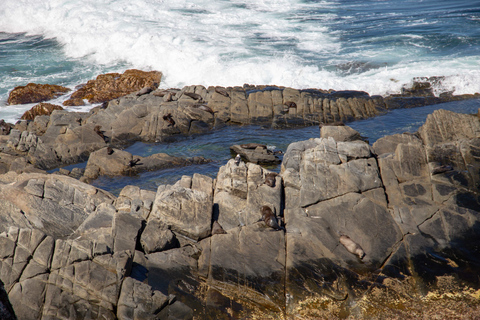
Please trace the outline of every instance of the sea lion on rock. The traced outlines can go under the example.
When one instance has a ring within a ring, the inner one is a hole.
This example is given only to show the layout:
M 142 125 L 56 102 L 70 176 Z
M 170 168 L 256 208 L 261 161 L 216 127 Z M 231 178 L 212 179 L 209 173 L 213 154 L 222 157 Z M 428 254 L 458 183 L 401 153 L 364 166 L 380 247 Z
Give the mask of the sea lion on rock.
M 201 95 L 195 93 L 189 92 L 184 92 L 184 96 L 185 95 L 195 100 L 202 100 L 202 99 Z
M 229 95 L 226 89 L 222 87 L 215 87 L 215 92 L 216 92 L 226 97 L 229 97 Z
M 272 173 L 267 173 L 265 176 L 265 184 L 269 186 L 270 187 L 274 188 L 275 186 L 276 179 L 277 173 L 270 172 Z
M 166 102 L 168 102 L 173 101 L 173 97 L 177 94 L 175 92 L 169 91 L 163 96 L 163 101 Z
M 262 206 L 261 211 L 262 215 L 262 219 L 265 223 L 265 225 L 272 228 L 276 230 L 280 230 L 283 229 L 279 226 L 277 218 L 269 206 Z
M 360 259 L 364 259 L 365 253 L 361 246 L 355 242 L 349 237 L 345 235 L 341 235 L 339 241 L 347 250 L 348 251 L 353 254 L 358 256 Z
M 114 152 L 113 148 L 111 147 L 107 147 L 107 153 L 108 155 L 112 155 Z
M 140 96 L 143 95 L 148 94 L 154 90 L 150 87 L 145 87 L 143 88 L 136 93 L 136 96 Z
M 100 125 L 96 125 L 94 128 L 94 130 L 105 142 L 106 138 L 107 137 L 105 137 L 103 132 L 105 131 L 101 131 L 101 127 Z
M 288 101 L 283 104 L 289 108 L 297 108 L 297 106 L 295 102 L 291 101 Z
M 169 125 L 167 126 L 171 127 L 169 126 L 174 126 L 175 124 L 175 122 L 172 117 L 171 113 L 167 113 L 169 114 L 163 116 L 163 120 L 167 121 L 168 123 L 169 121 Z
M 194 107 L 204 111 L 208 112 L 212 114 L 216 113 L 217 112 L 212 110 L 214 109 L 212 109 L 206 105 L 202 104 L 200 105 L 194 105 Z
M 441 166 L 440 166 L 433 168 L 431 174 L 434 175 L 447 172 L 453 170 L 453 167 L 450 165 L 443 165 Z
M 247 143 L 249 144 L 244 144 L 240 145 L 241 148 L 248 149 L 256 149 L 258 147 L 265 149 L 268 147 L 264 144 L 256 143 Z

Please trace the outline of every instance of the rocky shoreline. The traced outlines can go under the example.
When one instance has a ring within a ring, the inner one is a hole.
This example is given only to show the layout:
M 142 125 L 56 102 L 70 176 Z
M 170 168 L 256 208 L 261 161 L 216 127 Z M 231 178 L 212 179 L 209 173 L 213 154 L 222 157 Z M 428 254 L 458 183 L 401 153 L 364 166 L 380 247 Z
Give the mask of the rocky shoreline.
M 215 179 L 199 174 L 184 177 L 173 185 L 161 185 L 155 193 L 128 185 L 116 196 L 85 183 L 99 174 L 122 174 L 209 161 L 203 158 L 183 159 L 161 154 L 143 158 L 121 151 L 122 146 L 137 141 L 167 141 L 179 135 L 200 134 L 217 127 L 232 124 L 264 124 L 274 128 L 350 121 L 374 116 L 392 108 L 434 103 L 440 99 L 461 99 L 453 96 L 433 97 L 426 85 L 416 87 L 417 97 L 410 91 L 399 97 L 372 97 L 362 92 L 338 92 L 248 85 L 233 88 L 190 86 L 177 90 L 148 89 L 111 100 L 85 114 L 58 110 L 16 124 L 6 135 L 0 136 L 0 278 L 4 285 L 0 293 L 0 318 L 35 319 L 386 319 L 446 318 L 473 319 L 480 316 L 479 250 L 480 230 L 480 117 L 436 110 L 416 133 L 385 136 L 370 146 L 350 126 L 322 125 L 319 137 L 290 144 L 285 153 L 280 174 L 273 173 L 256 164 L 233 159 L 221 167 Z M 88 159 L 87 169 L 74 177 L 58 174 L 47 174 L 44 170 Z

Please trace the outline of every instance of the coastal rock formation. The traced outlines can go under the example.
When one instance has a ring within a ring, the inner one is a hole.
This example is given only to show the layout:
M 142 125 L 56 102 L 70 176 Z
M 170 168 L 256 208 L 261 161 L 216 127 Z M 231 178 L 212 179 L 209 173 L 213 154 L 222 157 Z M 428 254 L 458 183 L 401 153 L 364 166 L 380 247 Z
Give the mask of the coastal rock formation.
M 292 143 L 285 153 L 280 174 L 273 173 L 256 164 L 231 159 L 219 169 L 216 179 L 198 174 L 183 177 L 173 185 L 160 185 L 154 192 L 127 185 L 118 197 L 67 176 L 42 173 L 21 173 L 36 166 L 46 168 L 91 157 L 85 174 L 137 170 L 143 166 L 154 168 L 165 155 L 140 158 L 115 148 L 115 141 L 165 139 L 177 134 L 201 133 L 226 123 L 263 123 L 288 126 L 310 123 L 324 123 L 372 116 L 383 111 L 382 99 L 357 92 L 333 92 L 247 85 L 233 88 L 190 86 L 179 90 L 139 92 L 112 101 L 88 113 L 71 113 L 57 110 L 48 116 L 38 116 L 32 121 L 19 123 L 7 136 L 1 136 L 0 187 L 0 278 L 18 319 L 139 319 L 300 318 L 311 319 L 420 317 L 430 314 L 446 318 L 451 310 L 474 316 L 480 314 L 478 295 L 478 249 L 480 217 L 479 183 L 480 179 L 480 119 L 475 115 L 461 115 L 442 110 L 434 111 L 416 134 L 400 134 L 381 138 L 372 146 L 361 140 L 357 132 L 345 126 L 321 126 L 321 137 Z M 262 218 L 265 206 L 278 221 L 279 228 L 270 228 Z M 212 231 L 220 225 L 224 232 Z
M 62 110 L 64 109 L 60 106 L 48 103 L 41 103 L 37 105 L 36 105 L 29 110 L 24 113 L 21 118 L 23 120 L 34 120 L 37 116 L 42 115 L 49 115 L 55 110 Z
M 210 161 L 202 157 L 195 157 L 191 159 L 187 159 L 170 156 L 164 153 L 153 154 L 147 157 L 135 156 L 126 151 L 108 147 L 104 148 L 91 153 L 88 159 L 87 165 L 85 170 L 84 177 L 88 179 L 95 179 L 100 175 L 116 176 L 117 175 L 131 175 L 146 171 L 151 171 L 180 166 L 184 166 L 194 164 L 206 163 Z
M 267 146 L 260 146 L 249 148 L 247 148 L 241 145 L 234 145 L 229 148 L 233 153 L 238 154 L 249 162 L 260 164 L 278 164 L 282 161 L 274 154 L 274 152 L 267 149 Z
M 57 85 L 43 84 L 38 84 L 30 83 L 25 86 L 19 86 L 13 89 L 9 94 L 7 102 L 10 105 L 20 104 L 35 103 L 41 102 L 53 99 L 70 91 L 71 89 Z
M 155 71 L 146 72 L 134 69 L 128 69 L 123 74 L 115 73 L 111 73 L 99 75 L 95 80 L 90 80 L 82 87 L 73 93 L 70 98 L 64 102 L 64 106 L 79 105 L 84 105 L 83 100 L 86 100 L 90 103 L 99 103 L 111 100 L 131 93 L 142 89 L 146 87 L 156 89 L 160 83 L 162 74 L 161 72 Z

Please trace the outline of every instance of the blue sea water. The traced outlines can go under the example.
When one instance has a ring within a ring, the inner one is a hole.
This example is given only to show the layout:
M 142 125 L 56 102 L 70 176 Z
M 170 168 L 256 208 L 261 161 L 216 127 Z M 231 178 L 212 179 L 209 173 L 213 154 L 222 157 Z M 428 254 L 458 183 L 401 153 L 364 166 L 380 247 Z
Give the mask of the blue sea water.
M 293 87 L 344 90 L 362 90 L 372 94 L 387 95 L 399 92 L 417 77 L 443 76 L 443 80 L 435 85 L 435 94 L 448 91 L 459 94 L 480 92 L 480 1 L 452 0 L 174 0 L 1 0 L 0 5 L 0 118 L 13 123 L 34 104 L 7 106 L 8 93 L 15 87 L 30 82 L 56 84 L 73 88 L 105 72 L 122 72 L 127 69 L 158 70 L 164 74 L 160 87 L 165 88 L 196 84 L 230 86 L 248 84 L 267 84 Z M 373 120 L 379 127 L 368 124 L 362 128 L 360 122 L 350 124 L 368 137 L 394 133 L 398 126 L 418 128 L 420 111 L 398 111 L 394 112 L 394 117 Z M 228 150 L 217 155 L 214 147 L 205 147 L 198 138 L 188 138 L 177 146 L 135 146 L 131 153 L 146 155 L 147 151 L 177 153 L 186 156 L 195 155 L 202 147 L 206 157 L 210 154 L 221 162 L 229 158 Z M 284 148 L 287 142 L 318 136 L 318 128 L 307 128 L 302 131 L 267 133 L 277 139 L 263 141 Z M 227 128 L 225 132 L 212 132 L 210 141 L 222 135 L 236 137 L 249 130 L 255 136 L 261 128 Z M 448 107 L 469 112 L 478 108 L 478 101 L 473 101 L 466 108 L 458 103 Z M 213 164 L 200 169 L 212 174 L 219 167 Z M 174 170 L 164 181 L 169 181 L 184 171 Z M 58 104 L 67 99 L 67 95 L 52 101 Z M 293 138 L 277 142 L 278 137 L 289 136 Z M 152 179 L 152 186 L 159 183 L 158 177 Z M 90 105 L 73 110 L 89 110 Z

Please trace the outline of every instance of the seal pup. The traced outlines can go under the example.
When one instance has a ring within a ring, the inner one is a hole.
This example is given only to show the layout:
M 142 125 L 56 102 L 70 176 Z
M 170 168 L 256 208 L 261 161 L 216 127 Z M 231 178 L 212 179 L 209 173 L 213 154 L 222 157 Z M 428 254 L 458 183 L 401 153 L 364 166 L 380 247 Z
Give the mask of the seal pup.
M 173 100 L 173 98 L 176 94 L 176 92 L 168 91 L 163 97 L 163 101 L 166 102 L 174 101 Z
M 266 226 L 270 227 L 276 230 L 280 230 L 283 229 L 279 226 L 277 218 L 269 206 L 264 205 L 261 209 L 262 217 L 263 218 L 259 221 L 263 220 L 264 221 Z
M 167 113 L 169 114 L 163 116 L 163 120 L 168 121 L 166 122 L 170 122 L 169 123 L 168 127 L 176 125 L 175 124 L 175 122 L 172 117 L 171 113 Z
M 291 101 L 288 101 L 284 103 L 285 106 L 289 108 L 297 108 L 297 106 L 295 102 Z
M 453 171 L 453 167 L 450 165 L 444 165 L 440 166 L 433 168 L 431 174 L 434 175 L 447 172 L 449 171 Z
M 114 152 L 113 148 L 111 147 L 107 147 L 107 153 L 108 155 L 112 155 Z
M 229 95 L 226 89 L 222 87 L 215 87 L 215 92 L 225 97 L 229 97 Z
M 195 108 L 197 108 L 204 111 L 208 112 L 212 114 L 214 114 L 218 111 L 213 111 L 213 109 L 212 109 L 206 105 L 204 104 L 196 104 L 192 106 Z
M 268 186 L 274 188 L 275 186 L 276 179 L 277 173 L 271 172 L 272 173 L 267 173 L 265 176 L 265 181 L 264 183 Z
M 94 128 L 94 130 L 105 142 L 106 138 L 104 134 L 102 130 L 101 132 L 101 127 L 100 125 L 96 125 Z
M 359 244 L 355 242 L 349 237 L 345 235 L 341 235 L 339 239 L 339 241 L 347 250 L 349 252 L 353 254 L 358 256 L 362 260 L 366 254 Z
M 255 143 L 247 143 L 249 144 L 244 144 L 240 145 L 241 148 L 246 149 L 257 149 L 255 148 L 259 147 L 263 149 L 267 149 L 267 146 L 265 144 Z
M 202 99 L 201 95 L 191 92 L 184 92 L 184 96 L 185 95 L 195 100 L 202 100 Z
M 219 221 L 214 221 L 212 227 L 211 235 L 220 234 L 227 234 L 227 233 L 223 228 L 218 222 Z
M 238 166 L 241 160 L 241 158 L 240 154 L 237 154 L 235 158 L 235 164 Z
M 153 90 L 154 89 L 148 86 L 147 86 L 145 87 L 144 87 L 136 93 L 136 96 L 140 96 L 151 93 Z

